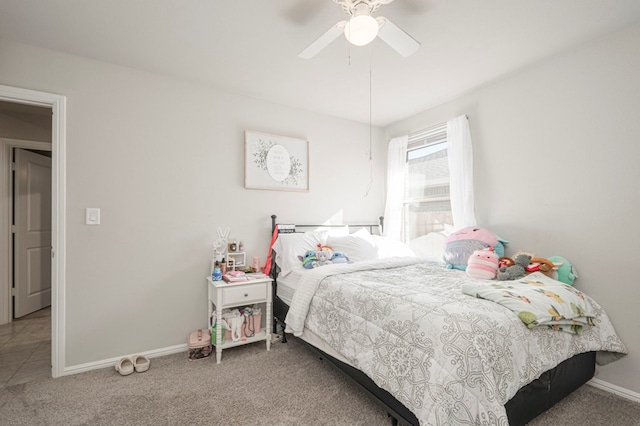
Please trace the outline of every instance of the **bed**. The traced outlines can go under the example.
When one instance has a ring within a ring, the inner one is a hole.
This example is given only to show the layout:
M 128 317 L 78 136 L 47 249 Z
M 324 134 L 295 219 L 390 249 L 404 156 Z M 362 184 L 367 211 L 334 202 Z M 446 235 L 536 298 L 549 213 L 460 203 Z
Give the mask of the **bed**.
M 288 332 L 304 341 L 325 360 L 335 366 L 380 402 L 392 418 L 392 424 L 454 424 L 521 425 L 531 420 L 593 377 L 596 363 L 605 364 L 627 353 L 603 309 L 587 296 L 594 308 L 594 326 L 585 328 L 580 335 L 540 327 L 530 329 L 511 311 L 492 302 L 463 294 L 459 288 L 470 280 L 462 271 L 448 270 L 441 264 L 413 257 L 400 245 L 388 247 L 385 238 L 372 235 L 379 225 L 351 225 L 352 234 L 343 228 L 312 225 L 283 226 L 288 231 L 313 230 L 299 235 L 280 234 L 273 245 L 274 309 L 275 320 Z M 353 255 L 354 263 L 324 266 L 307 270 L 294 263 L 295 254 L 317 242 Z M 279 233 L 275 214 L 272 218 L 272 232 Z

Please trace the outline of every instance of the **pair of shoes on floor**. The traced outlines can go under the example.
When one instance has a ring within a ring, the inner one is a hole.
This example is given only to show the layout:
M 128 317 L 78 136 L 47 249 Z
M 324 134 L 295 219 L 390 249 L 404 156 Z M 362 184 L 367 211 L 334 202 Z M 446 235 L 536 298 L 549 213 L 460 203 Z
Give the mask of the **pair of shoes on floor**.
M 121 375 L 125 376 L 131 374 L 135 371 L 140 373 L 148 370 L 150 365 L 150 360 L 144 356 L 140 355 L 136 355 L 131 358 L 125 356 L 116 363 L 115 368 Z

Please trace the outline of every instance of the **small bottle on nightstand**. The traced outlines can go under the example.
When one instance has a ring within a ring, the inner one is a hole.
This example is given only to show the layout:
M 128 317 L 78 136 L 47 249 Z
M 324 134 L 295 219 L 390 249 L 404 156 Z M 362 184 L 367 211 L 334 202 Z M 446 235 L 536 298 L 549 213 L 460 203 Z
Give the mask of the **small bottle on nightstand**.
M 218 281 L 222 279 L 222 272 L 218 263 L 218 261 L 216 261 L 214 269 L 212 275 L 212 280 L 214 281 Z

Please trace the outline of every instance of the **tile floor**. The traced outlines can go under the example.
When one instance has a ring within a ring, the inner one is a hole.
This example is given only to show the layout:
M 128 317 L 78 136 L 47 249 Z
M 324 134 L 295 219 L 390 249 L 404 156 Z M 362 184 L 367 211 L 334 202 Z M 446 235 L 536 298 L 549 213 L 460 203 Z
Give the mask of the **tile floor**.
M 51 377 L 51 308 L 49 307 L 28 315 L 5 325 L 0 325 L 0 387 L 9 386 Z

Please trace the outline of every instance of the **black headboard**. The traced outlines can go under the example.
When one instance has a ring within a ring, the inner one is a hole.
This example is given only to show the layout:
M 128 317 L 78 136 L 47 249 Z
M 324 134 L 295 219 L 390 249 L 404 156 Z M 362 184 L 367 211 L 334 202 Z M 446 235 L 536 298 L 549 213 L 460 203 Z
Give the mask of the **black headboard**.
M 367 228 L 372 235 L 377 228 L 379 236 L 382 235 L 383 228 L 384 222 L 384 217 L 380 215 L 378 224 L 351 224 L 331 225 L 321 224 L 323 225 L 303 224 L 284 224 L 282 225 L 292 226 L 293 232 L 305 232 L 305 230 L 321 228 L 327 229 L 336 228 L 341 228 L 345 226 L 356 228 Z M 277 217 L 275 214 L 271 216 L 272 224 L 271 231 L 272 235 L 277 224 Z
M 277 215 L 273 214 L 271 217 L 272 224 L 271 229 L 271 234 L 273 235 L 277 224 L 278 225 L 278 231 L 291 233 L 308 231 L 314 229 L 324 229 L 341 228 L 348 226 L 351 228 L 363 228 L 368 229 L 371 234 L 375 234 L 382 235 L 384 222 L 384 217 L 380 215 L 378 224 L 352 224 L 330 225 L 322 224 L 318 225 L 310 224 L 278 224 L 277 221 Z M 275 262 L 275 254 L 271 261 L 271 270 L 270 274 L 274 281 L 274 285 L 276 284 L 277 274 L 277 268 Z M 275 293 L 275 286 L 274 288 L 274 295 Z

